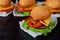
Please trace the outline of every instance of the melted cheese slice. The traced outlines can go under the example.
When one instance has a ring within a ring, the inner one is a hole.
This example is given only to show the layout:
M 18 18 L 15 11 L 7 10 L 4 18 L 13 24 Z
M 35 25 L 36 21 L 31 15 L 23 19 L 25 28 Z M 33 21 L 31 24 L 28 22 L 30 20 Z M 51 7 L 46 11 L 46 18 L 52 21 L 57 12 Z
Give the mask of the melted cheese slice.
M 47 8 L 52 12 L 60 12 L 60 9 L 58 9 L 52 8 L 46 5 Z
M 48 18 L 43 21 L 40 21 L 40 23 L 45 24 L 43 25 L 48 26 L 49 25 L 51 21 L 51 17 Z
M 0 7 L 0 10 L 6 10 L 14 8 L 14 6 L 12 5 L 6 8 L 2 7 Z
M 49 10 L 52 12 L 60 12 L 60 10 L 56 9 L 55 10 L 53 9 Z

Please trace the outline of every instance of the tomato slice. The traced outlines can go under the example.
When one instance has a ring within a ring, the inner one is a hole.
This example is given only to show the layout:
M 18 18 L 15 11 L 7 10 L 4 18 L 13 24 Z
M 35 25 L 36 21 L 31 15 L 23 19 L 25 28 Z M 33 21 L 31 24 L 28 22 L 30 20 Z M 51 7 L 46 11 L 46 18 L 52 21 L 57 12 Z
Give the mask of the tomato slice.
M 30 16 L 26 18 L 25 17 L 25 21 L 29 20 L 33 17 Z
M 45 25 L 42 24 L 38 21 L 40 20 L 33 20 L 31 16 L 30 16 L 26 18 L 25 21 L 29 21 L 28 26 L 29 24 L 29 27 L 40 29 L 41 28 L 45 28 Z
M 28 26 L 29 24 L 29 27 L 41 29 L 39 28 L 45 28 L 44 25 L 43 25 L 40 23 L 36 21 L 30 20 L 32 21 L 29 21 Z

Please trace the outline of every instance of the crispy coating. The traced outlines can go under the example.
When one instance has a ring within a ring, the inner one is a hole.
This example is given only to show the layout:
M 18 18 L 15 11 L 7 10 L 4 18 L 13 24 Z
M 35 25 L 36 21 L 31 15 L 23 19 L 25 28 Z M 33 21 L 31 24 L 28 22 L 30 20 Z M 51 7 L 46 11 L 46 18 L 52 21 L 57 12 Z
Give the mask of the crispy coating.
M 60 0 L 46 0 L 46 5 L 52 8 L 60 8 Z
M 31 15 L 30 16 L 35 20 L 43 20 L 51 16 L 51 12 L 45 7 L 47 6 L 39 6 L 34 8 L 33 8 L 31 12 Z
M 11 0 L 0 0 L 0 6 L 6 7 L 10 5 L 11 4 Z
M 21 6 L 26 7 L 33 5 L 36 3 L 36 0 L 20 0 L 19 3 Z

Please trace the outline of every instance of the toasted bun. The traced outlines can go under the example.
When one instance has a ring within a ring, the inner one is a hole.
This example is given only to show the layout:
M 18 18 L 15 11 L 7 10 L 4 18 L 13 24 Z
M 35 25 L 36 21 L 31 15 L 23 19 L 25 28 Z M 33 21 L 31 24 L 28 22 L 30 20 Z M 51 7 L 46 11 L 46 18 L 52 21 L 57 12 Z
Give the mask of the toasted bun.
M 52 8 L 60 8 L 60 0 L 46 0 L 46 5 Z
M 6 7 L 10 5 L 11 4 L 11 0 L 0 0 L 0 6 Z
M 0 11 L 4 12 L 8 12 L 14 9 L 15 8 L 14 5 L 10 5 L 10 6 L 5 8 L 1 7 L 0 6 Z
M 33 8 L 31 12 L 31 17 L 35 20 L 43 20 L 51 16 L 51 12 L 45 7 L 47 6 L 40 6 Z
M 30 6 L 36 3 L 36 1 L 34 0 L 20 0 L 19 3 L 21 6 L 26 7 Z

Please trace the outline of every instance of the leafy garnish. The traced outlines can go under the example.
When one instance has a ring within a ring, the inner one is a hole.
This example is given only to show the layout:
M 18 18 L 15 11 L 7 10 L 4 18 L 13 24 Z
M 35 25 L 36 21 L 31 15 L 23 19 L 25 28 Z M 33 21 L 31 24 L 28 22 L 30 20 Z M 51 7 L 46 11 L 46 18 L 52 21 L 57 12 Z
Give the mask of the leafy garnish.
M 30 14 L 30 12 L 23 12 L 24 17 L 25 16 L 29 16 Z
M 25 16 L 29 16 L 30 14 L 30 12 L 20 12 L 16 11 L 16 14 L 23 14 Z
M 45 6 L 45 4 L 42 4 L 42 6 Z
M 51 32 L 53 28 L 55 28 L 57 24 L 55 23 L 57 22 L 51 22 L 49 26 L 46 28 L 42 29 L 38 29 L 29 27 L 28 22 L 29 21 L 25 21 L 23 25 L 24 25 L 24 28 L 28 29 L 26 30 L 31 30 L 33 32 L 39 32 L 45 35 L 43 36 L 45 36 L 50 32 Z
M 25 29 L 29 29 L 28 22 L 27 20 L 26 23 L 25 21 L 23 25 Z

